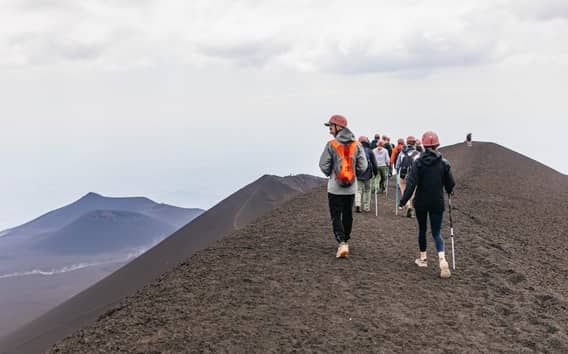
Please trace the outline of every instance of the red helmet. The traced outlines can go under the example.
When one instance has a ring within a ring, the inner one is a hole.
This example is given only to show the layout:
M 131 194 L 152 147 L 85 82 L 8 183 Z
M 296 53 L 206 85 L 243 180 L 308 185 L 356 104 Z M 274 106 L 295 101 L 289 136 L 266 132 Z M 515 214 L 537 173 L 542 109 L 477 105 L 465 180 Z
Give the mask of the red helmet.
M 368 137 L 364 136 L 360 136 L 358 140 L 362 143 L 362 142 L 366 142 L 369 143 L 369 141 Z
M 336 114 L 331 116 L 328 122 L 324 123 L 325 126 L 329 126 L 333 124 L 344 128 L 347 127 L 348 121 L 347 123 L 347 119 L 344 116 Z
M 397 140 L 397 144 L 404 144 L 404 139 L 402 138 L 400 138 Z
M 440 145 L 439 138 L 437 134 L 432 131 L 428 131 L 423 134 L 422 139 L 422 143 L 424 147 L 436 147 Z
M 416 138 L 413 136 L 408 136 L 406 140 L 406 143 L 409 144 L 414 143 L 416 142 Z

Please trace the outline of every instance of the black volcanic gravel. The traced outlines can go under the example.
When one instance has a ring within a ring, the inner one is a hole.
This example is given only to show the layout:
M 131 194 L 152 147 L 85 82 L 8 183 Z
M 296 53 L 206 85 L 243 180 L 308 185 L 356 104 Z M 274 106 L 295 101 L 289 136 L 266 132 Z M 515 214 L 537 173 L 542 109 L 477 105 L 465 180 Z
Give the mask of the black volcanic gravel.
M 139 352 L 433 352 L 568 352 L 568 177 L 497 145 L 476 143 L 473 148 L 458 145 L 445 148 L 444 153 L 453 165 L 458 185 L 454 199 L 457 267 L 450 279 L 439 279 L 432 238 L 428 238 L 430 264 L 428 268 L 417 268 L 413 262 L 418 252 L 415 219 L 395 216 L 392 183 L 388 198 L 380 197 L 380 216 L 356 213 L 349 259 L 335 260 L 336 244 L 332 236 L 325 187 L 301 195 L 263 218 L 193 256 L 178 267 L 128 298 L 88 327 L 81 329 L 52 348 L 50 353 Z M 446 217 L 443 232 L 449 259 L 449 228 Z

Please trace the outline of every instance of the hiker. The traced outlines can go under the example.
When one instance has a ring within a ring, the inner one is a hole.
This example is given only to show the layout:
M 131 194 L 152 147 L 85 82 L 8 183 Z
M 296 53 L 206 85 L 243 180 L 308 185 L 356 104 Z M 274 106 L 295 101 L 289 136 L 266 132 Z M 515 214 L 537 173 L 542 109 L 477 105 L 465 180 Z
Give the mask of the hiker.
M 389 174 L 389 170 L 390 160 L 388 152 L 384 146 L 385 142 L 381 139 L 378 143 L 377 148 L 373 150 L 373 154 L 378 166 L 378 172 L 376 175 L 374 182 L 374 189 L 382 194 L 385 192 L 386 188 L 385 184 Z
M 416 138 L 413 136 L 408 136 L 406 140 L 406 144 L 399 155 L 395 164 L 395 168 L 399 177 L 399 185 L 401 193 L 404 193 L 407 185 L 406 179 L 410 173 L 414 163 L 421 153 L 416 150 Z M 405 205 L 406 209 L 406 216 L 410 218 L 413 217 L 412 196 L 411 196 L 408 201 Z
M 378 171 L 378 165 L 370 145 L 369 139 L 365 136 L 361 136 L 359 140 L 364 150 L 368 163 L 367 169 L 361 174 L 357 173 L 357 191 L 355 197 L 355 207 L 357 213 L 366 212 L 370 212 L 371 192 L 373 177 L 377 175 Z
M 403 138 L 399 138 L 397 142 L 397 144 L 393 149 L 391 156 L 390 165 L 394 168 L 395 165 L 398 158 L 398 156 L 400 152 L 404 146 L 404 140 Z
M 324 174 L 329 177 L 328 186 L 328 200 L 334 235 L 339 244 L 336 257 L 343 258 L 349 255 L 348 241 L 351 235 L 353 218 L 353 206 L 356 189 L 356 173 L 362 173 L 367 169 L 368 164 L 363 147 L 355 140 L 355 136 L 347 127 L 347 119 L 341 115 L 333 115 L 324 125 L 329 127 L 329 133 L 335 138 L 327 143 L 320 158 L 319 167 Z
M 429 131 L 422 136 L 422 142 L 426 150 L 416 161 L 407 179 L 407 185 L 398 207 L 403 207 L 410 199 L 412 194 L 416 191 L 413 203 L 415 208 L 419 231 L 419 245 L 420 253 L 419 258 L 414 261 L 420 267 L 427 267 L 427 243 L 426 239 L 427 223 L 427 218 L 429 215 L 432 235 L 435 241 L 438 254 L 441 278 L 446 278 L 450 277 L 449 265 L 445 258 L 444 242 L 441 236 L 441 230 L 443 215 L 445 207 L 444 190 L 452 195 L 455 184 L 448 161 L 442 157 L 441 153 L 437 149 L 440 143 L 436 133 Z
M 371 141 L 370 146 L 371 149 L 375 149 L 379 140 L 381 139 L 381 135 L 378 133 L 377 132 L 374 136 L 374 139 Z
M 382 138 L 382 139 L 384 143 L 383 147 L 388 151 L 389 160 L 390 159 L 394 147 L 390 142 L 390 137 L 386 136 L 388 135 L 383 135 Z M 389 162 L 389 167 L 390 165 L 390 160 Z
M 466 143 L 468 147 L 471 147 L 472 145 L 472 133 L 468 133 L 466 136 Z
M 420 139 L 417 139 L 416 142 L 416 150 L 421 153 L 425 152 L 423 147 Z

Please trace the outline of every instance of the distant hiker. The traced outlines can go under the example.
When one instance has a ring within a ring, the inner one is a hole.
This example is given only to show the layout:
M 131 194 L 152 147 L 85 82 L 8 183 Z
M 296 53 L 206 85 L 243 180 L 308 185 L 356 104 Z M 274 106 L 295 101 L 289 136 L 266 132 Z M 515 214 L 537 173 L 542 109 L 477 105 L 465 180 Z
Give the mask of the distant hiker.
M 357 214 L 362 212 L 360 211 L 370 212 L 371 192 L 373 177 L 377 175 L 378 171 L 378 165 L 370 145 L 369 140 L 366 136 L 360 136 L 359 141 L 363 147 L 368 163 L 367 169 L 362 173 L 357 173 L 357 192 L 355 196 L 355 205 Z
M 421 153 L 424 152 L 424 148 L 423 147 L 420 139 L 417 139 L 416 142 L 416 150 Z
M 355 136 L 347 127 L 347 119 L 340 115 L 333 115 L 324 125 L 329 127 L 329 131 L 335 138 L 327 143 L 320 158 L 319 167 L 324 174 L 329 177 L 328 186 L 328 199 L 334 235 L 339 245 L 336 255 L 337 259 L 349 256 L 348 241 L 351 235 L 353 218 L 353 206 L 356 189 L 356 174 L 364 172 L 367 168 L 368 164 L 363 147 L 355 140 Z
M 373 154 L 378 166 L 378 172 L 376 175 L 374 182 L 374 189 L 380 193 L 384 193 L 386 189 L 386 185 L 385 184 L 388 177 L 389 172 L 390 158 L 388 152 L 384 147 L 384 141 L 380 140 L 376 149 L 373 150 Z
M 395 168 L 399 177 L 399 186 L 402 194 L 404 193 L 407 185 L 406 179 L 410 173 L 413 167 L 414 162 L 417 160 L 421 153 L 416 150 L 416 138 L 413 136 L 408 136 L 406 142 L 407 143 L 399 154 L 397 160 L 395 164 Z M 407 210 L 406 215 L 408 217 L 413 217 L 413 209 L 411 201 L 412 195 L 408 201 L 405 205 Z
M 375 149 L 379 140 L 381 140 L 381 135 L 378 133 L 377 132 L 374 136 L 374 138 L 371 142 L 370 145 L 371 149 Z
M 466 136 L 466 143 L 468 147 L 471 147 L 472 145 L 472 133 L 468 133 Z
M 439 144 L 439 139 L 435 132 L 427 131 L 421 139 L 426 150 L 416 161 L 407 179 L 407 185 L 399 204 L 402 208 L 410 199 L 412 194 L 416 191 L 413 203 L 415 207 L 419 230 L 419 241 L 420 257 L 414 261 L 420 267 L 427 267 L 427 243 L 426 239 L 427 223 L 427 218 L 429 215 L 432 235 L 435 241 L 439 259 L 440 275 L 444 279 L 450 277 L 449 265 L 445 258 L 444 242 L 441 236 L 441 230 L 443 215 L 445 207 L 444 194 L 444 188 L 448 194 L 452 194 L 455 184 L 448 161 L 442 157 L 441 153 L 437 151 Z
M 390 159 L 394 147 L 390 142 L 390 137 L 386 136 L 388 135 L 383 135 L 382 139 L 384 143 L 384 147 L 388 152 L 389 159 Z M 390 166 L 390 161 L 389 164 Z
M 394 167 L 398 158 L 399 153 L 401 152 L 404 146 L 404 140 L 403 138 L 399 138 L 397 142 L 397 145 L 394 147 L 392 152 L 391 155 L 390 165 L 393 167 Z

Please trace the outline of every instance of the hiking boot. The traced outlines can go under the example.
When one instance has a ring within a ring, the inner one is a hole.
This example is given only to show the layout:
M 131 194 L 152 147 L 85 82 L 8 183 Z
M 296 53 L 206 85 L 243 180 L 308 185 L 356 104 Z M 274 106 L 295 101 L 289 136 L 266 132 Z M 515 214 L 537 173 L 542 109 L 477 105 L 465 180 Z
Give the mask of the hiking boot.
M 336 258 L 345 258 L 349 255 L 349 251 L 348 244 L 345 242 L 341 242 L 338 247 Z
M 356 211 L 357 213 L 361 213 L 362 211 L 361 212 L 361 207 L 360 206 L 356 206 Z
M 450 271 L 448 262 L 444 259 L 440 259 L 440 277 L 443 278 L 449 278 L 451 274 Z
M 423 259 L 419 258 L 415 260 L 415 264 L 419 266 L 417 267 L 426 267 L 428 266 L 427 261 L 427 259 Z

